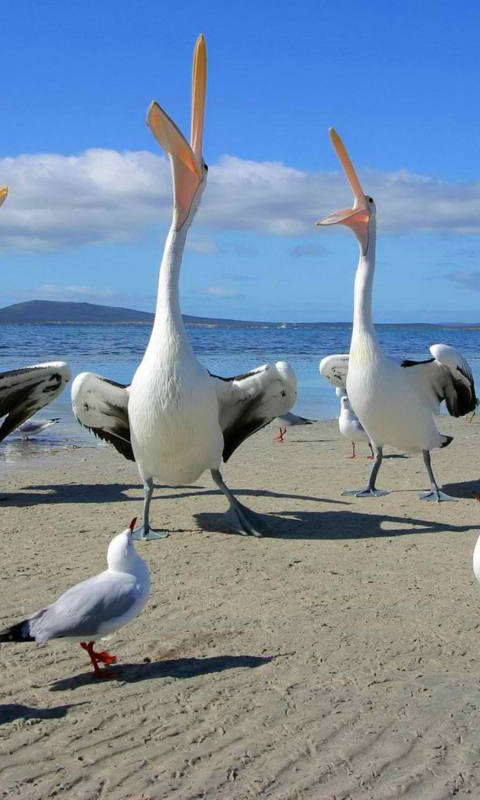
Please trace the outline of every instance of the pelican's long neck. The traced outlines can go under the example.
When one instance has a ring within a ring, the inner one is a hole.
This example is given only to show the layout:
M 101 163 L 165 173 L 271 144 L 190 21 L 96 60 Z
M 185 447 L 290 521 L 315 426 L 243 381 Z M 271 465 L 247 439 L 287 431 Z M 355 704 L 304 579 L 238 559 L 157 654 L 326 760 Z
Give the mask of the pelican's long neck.
M 378 344 L 372 316 L 372 301 L 375 266 L 376 234 L 374 219 L 370 222 L 369 239 L 369 245 L 365 256 L 360 250 L 360 257 L 355 277 L 354 298 L 354 307 L 352 341 L 352 346 L 360 340 L 369 340 L 374 345 Z
M 180 305 L 179 290 L 179 279 L 182 260 L 190 220 L 185 221 L 181 228 L 177 230 L 175 216 L 167 237 L 160 269 L 155 319 L 147 351 L 150 355 L 153 351 L 164 357 L 175 359 L 182 355 L 193 355 L 193 351 L 184 327 Z

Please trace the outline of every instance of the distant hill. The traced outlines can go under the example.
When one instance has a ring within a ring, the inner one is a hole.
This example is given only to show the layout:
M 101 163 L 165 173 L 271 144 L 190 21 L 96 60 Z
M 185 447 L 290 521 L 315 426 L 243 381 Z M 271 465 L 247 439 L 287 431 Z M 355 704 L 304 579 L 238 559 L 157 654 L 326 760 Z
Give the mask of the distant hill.
M 34 300 L 11 305 L 0 309 L 0 324 L 139 324 L 152 325 L 154 318 L 154 314 L 147 312 L 88 303 L 38 300 Z M 199 317 L 187 315 L 183 315 L 185 324 L 194 325 L 238 326 L 265 325 L 278 325 L 278 323 L 255 323 L 224 319 Z
M 153 325 L 154 313 L 88 303 L 37 300 L 33 300 L 0 308 L 0 324 L 126 324 L 136 324 Z M 351 327 L 351 322 L 322 322 L 296 323 L 251 321 L 183 315 L 184 323 L 189 326 L 198 326 L 278 328 L 332 327 Z M 389 323 L 399 327 L 425 327 L 480 328 L 480 323 Z

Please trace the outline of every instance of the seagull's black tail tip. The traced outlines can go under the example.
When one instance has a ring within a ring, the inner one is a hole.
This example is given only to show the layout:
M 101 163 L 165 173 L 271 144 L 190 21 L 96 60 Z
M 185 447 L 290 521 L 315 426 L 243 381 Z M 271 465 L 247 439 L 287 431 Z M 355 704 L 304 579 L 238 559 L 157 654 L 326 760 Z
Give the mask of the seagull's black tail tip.
M 28 627 L 25 621 L 23 621 L 1 631 L 0 632 L 0 643 L 27 642 L 35 641 L 35 638 L 31 637 L 28 631 Z
M 444 436 L 444 440 L 445 440 L 440 446 L 440 448 L 444 448 L 450 445 L 453 440 L 454 437 L 448 436 Z

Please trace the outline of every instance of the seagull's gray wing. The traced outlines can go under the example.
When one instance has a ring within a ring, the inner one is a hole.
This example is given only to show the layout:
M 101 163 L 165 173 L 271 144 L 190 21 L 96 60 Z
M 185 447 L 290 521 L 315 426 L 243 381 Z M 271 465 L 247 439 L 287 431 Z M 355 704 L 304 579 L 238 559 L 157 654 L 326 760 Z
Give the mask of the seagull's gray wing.
M 121 617 L 127 613 L 137 601 L 139 594 L 138 584 L 133 576 L 123 573 L 114 573 L 106 572 L 79 584 L 66 591 L 55 603 L 26 620 L 24 624 L 25 639 L 31 638 L 40 643 L 54 638 L 73 637 L 83 637 L 87 640 L 101 634 L 103 625 Z
M 95 374 L 87 372 L 77 376 L 72 385 L 72 405 L 75 416 L 79 422 L 90 430 L 98 437 L 112 444 L 126 459 L 135 461 L 132 447 L 128 413 L 128 387 Z
M 26 420 L 55 399 L 60 394 L 71 377 L 71 372 L 67 364 L 63 362 L 51 362 L 0 373 L 0 418 L 5 417 L 3 423 L 0 427 L 0 441 Z
M 277 417 L 285 413 L 294 405 L 296 398 L 296 376 L 288 362 L 277 362 L 262 366 L 248 373 L 230 378 L 223 378 L 211 375 L 216 384 L 216 388 L 219 405 L 219 420 L 224 436 L 223 460 L 226 462 L 242 442 Z

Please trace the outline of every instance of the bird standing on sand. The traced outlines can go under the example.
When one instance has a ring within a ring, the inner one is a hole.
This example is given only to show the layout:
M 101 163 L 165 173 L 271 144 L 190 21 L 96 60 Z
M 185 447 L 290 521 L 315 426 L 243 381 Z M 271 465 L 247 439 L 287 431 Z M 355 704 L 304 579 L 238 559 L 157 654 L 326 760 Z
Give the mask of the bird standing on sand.
M 150 529 L 149 513 L 154 477 L 170 487 L 195 482 L 208 468 L 215 483 L 228 499 L 229 509 L 225 516 L 227 524 L 244 535 L 260 536 L 268 529 L 262 517 L 241 504 L 224 483 L 220 470 L 221 459 L 226 461 L 244 440 L 292 407 L 296 398 L 296 377 L 286 361 L 268 364 L 236 377 L 224 378 L 211 374 L 196 358 L 183 323 L 179 297 L 179 275 L 186 238 L 207 183 L 207 168 L 202 153 L 206 83 L 206 49 L 204 38 L 200 36 L 196 44 L 194 56 L 191 143 L 187 142 L 177 127 L 157 103 L 151 103 L 147 118 L 150 129 L 170 158 L 174 187 L 173 221 L 167 237 L 160 272 L 155 319 L 148 347 L 129 388 L 89 373 L 84 373 L 76 378 L 72 387 L 72 401 L 76 418 L 100 437 L 109 441 L 128 459 L 135 460 L 144 483 L 145 500 L 142 525 L 133 538 L 148 539 L 164 538 L 167 533 Z
M 98 652 L 93 649 L 94 642 L 115 632 L 138 616 L 148 600 L 150 588 L 149 570 L 146 564 L 136 552 L 132 539 L 132 532 L 136 521 L 135 517 L 126 530 L 114 537 L 109 546 L 107 554 L 107 570 L 67 590 L 57 601 L 28 618 L 0 632 L 0 643 L 46 642 L 52 639 L 64 639 L 77 642 L 88 654 L 93 665 L 95 678 L 111 677 L 114 673 L 99 668 L 99 663 L 114 664 L 117 658 L 104 651 Z
M 275 439 L 283 444 L 284 440 L 284 436 L 286 433 L 288 427 L 310 425 L 317 421 L 301 417 L 290 412 L 288 412 L 280 416 L 276 417 L 273 423 L 279 430 L 279 435 Z
M 40 420 L 30 419 L 21 424 L 15 431 L 22 434 L 22 438 L 27 439 L 31 436 L 37 435 L 53 425 L 61 421 L 59 417 L 46 420 Z
M 432 471 L 430 453 L 431 449 L 447 447 L 453 439 L 438 432 L 432 415 L 438 413 L 441 401 L 445 400 L 450 414 L 459 417 L 473 411 L 477 404 L 473 376 L 468 363 L 457 351 L 446 345 L 434 345 L 430 348 L 433 358 L 423 361 L 406 360 L 399 362 L 385 355 L 378 341 L 372 319 L 372 299 L 375 262 L 376 228 L 376 211 L 373 199 L 364 193 L 345 147 L 333 127 L 330 131 L 331 140 L 354 195 L 354 206 L 331 214 L 316 224 L 323 225 L 343 224 L 351 228 L 359 243 L 360 256 L 355 279 L 353 327 L 346 383 L 347 394 L 357 415 L 375 447 L 375 459 L 366 490 L 345 493 L 363 497 L 376 497 L 388 492 L 376 489 L 376 478 L 383 459 L 383 446 L 387 444 L 404 452 L 422 453 L 432 489 L 420 495 L 421 499 L 435 501 L 454 500 L 439 489 Z
M 355 442 L 367 442 L 370 448 L 371 454 L 368 458 L 373 460 L 374 456 L 373 449 L 369 438 L 359 420 L 353 411 L 347 396 L 341 396 L 340 413 L 338 420 L 340 433 L 350 440 L 352 445 L 352 454 L 349 458 L 353 459 L 356 457 L 355 448 Z

